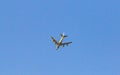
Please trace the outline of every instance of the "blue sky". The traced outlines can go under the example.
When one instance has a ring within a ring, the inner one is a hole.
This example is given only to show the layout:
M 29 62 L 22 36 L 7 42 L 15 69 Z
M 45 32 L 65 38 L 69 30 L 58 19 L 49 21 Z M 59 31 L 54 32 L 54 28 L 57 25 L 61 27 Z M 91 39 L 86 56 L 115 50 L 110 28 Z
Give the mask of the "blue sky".
M 0 3 L 0 75 L 120 75 L 120 20 L 120 0 L 1 0 Z M 59 34 L 63 32 L 69 36 L 63 41 L 70 41 L 74 42 L 67 47 L 61 48 L 60 47 L 59 51 L 56 51 L 54 43 L 51 40 L 50 36 L 54 36 L 57 40 L 60 38 Z

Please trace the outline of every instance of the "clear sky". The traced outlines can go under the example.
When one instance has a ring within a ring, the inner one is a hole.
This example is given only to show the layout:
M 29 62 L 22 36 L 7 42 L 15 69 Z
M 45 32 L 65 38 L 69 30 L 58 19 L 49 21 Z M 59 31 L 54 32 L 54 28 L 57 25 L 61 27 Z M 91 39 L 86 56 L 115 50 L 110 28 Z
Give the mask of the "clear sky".
M 0 75 L 120 75 L 120 0 L 1 0 L 0 3 Z M 69 37 L 63 41 L 72 41 L 73 43 L 68 46 L 64 47 L 65 48 L 60 47 L 59 51 L 55 51 L 55 46 L 50 37 L 50 36 L 54 36 L 58 41 L 60 37 L 59 33 L 65 32 Z

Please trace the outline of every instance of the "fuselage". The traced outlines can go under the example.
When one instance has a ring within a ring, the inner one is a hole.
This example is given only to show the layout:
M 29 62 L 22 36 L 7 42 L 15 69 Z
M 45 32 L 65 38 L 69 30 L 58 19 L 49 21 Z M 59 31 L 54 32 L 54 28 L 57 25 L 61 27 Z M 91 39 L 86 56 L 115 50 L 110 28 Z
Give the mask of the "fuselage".
M 61 45 L 64 38 L 64 37 L 63 35 L 59 41 L 60 46 Z
M 64 37 L 63 35 L 56 46 L 56 50 L 57 49 L 62 45 L 62 42 L 64 38 Z

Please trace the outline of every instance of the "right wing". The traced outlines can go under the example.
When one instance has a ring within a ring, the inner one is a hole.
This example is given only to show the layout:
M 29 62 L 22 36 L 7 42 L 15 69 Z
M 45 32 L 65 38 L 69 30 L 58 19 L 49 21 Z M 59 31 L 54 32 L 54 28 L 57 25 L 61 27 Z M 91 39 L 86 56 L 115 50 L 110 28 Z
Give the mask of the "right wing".
M 51 36 L 52 41 L 56 44 L 58 44 L 58 42 Z
M 69 46 L 67 45 L 73 42 L 64 42 L 66 43 L 62 43 L 62 44 L 64 48 L 64 44 L 65 45 Z

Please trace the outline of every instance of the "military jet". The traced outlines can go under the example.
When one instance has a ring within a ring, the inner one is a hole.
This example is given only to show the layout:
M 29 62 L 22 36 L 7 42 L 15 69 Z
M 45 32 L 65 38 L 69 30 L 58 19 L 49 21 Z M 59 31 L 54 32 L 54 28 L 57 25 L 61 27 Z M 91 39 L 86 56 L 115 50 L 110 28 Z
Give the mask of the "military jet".
M 64 46 L 63 47 L 66 45 L 69 46 L 67 45 L 73 42 L 64 42 L 63 44 L 63 39 L 68 36 L 63 34 L 65 33 L 61 34 L 60 33 L 61 37 L 59 41 L 56 41 L 54 38 L 54 37 L 51 36 L 52 41 L 54 42 L 56 46 L 56 50 L 58 50 L 60 46 Z

